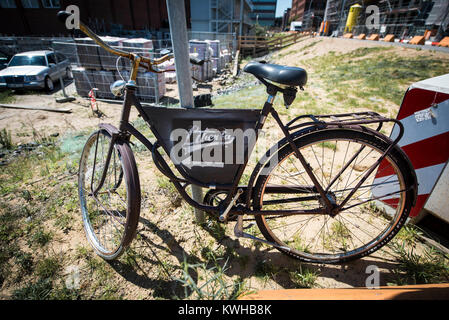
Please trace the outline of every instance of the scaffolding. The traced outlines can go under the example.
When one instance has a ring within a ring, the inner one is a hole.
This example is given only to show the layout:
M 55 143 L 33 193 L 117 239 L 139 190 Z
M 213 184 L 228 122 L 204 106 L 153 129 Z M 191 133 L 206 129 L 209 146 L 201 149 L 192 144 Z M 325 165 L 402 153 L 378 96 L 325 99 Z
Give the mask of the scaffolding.
M 448 18 L 449 2 L 445 0 L 329 0 L 327 10 L 327 21 L 329 25 L 330 34 L 334 36 L 341 36 L 344 32 L 346 22 L 350 7 L 355 4 L 360 4 L 363 8 L 358 17 L 357 23 L 351 32 L 355 35 L 362 34 L 372 34 L 374 33 L 382 35 L 391 34 L 400 39 L 417 35 L 423 35 L 427 30 L 432 31 L 432 36 L 436 37 L 439 33 L 443 34 L 447 29 L 449 23 Z M 374 13 L 366 10 L 369 5 L 375 5 L 379 10 L 379 25 L 374 25 L 367 23 L 367 19 Z
M 191 2 L 191 16 L 192 32 L 202 31 L 219 33 L 238 34 L 242 33 L 246 34 L 252 22 L 248 14 L 252 11 L 253 6 L 250 0 L 195 0 Z

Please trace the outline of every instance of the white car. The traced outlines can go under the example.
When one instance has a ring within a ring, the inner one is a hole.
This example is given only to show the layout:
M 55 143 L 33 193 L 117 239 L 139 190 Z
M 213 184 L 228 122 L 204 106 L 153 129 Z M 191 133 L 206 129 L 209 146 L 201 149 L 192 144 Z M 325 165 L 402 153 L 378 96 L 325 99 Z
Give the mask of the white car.
M 71 69 L 69 60 L 64 55 L 50 51 L 30 51 L 14 55 L 8 64 L 7 68 L 0 70 L 0 89 L 45 89 L 51 92 L 54 88 L 54 82 L 61 77 L 71 78 Z

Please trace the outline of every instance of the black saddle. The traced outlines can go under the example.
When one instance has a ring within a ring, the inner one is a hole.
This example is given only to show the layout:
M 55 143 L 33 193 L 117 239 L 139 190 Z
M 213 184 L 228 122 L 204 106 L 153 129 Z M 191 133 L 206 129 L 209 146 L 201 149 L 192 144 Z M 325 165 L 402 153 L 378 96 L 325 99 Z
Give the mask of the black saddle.
M 258 78 L 262 78 L 271 81 L 281 84 L 289 86 L 296 86 L 303 87 L 307 82 L 307 73 L 304 69 L 296 67 L 282 66 L 280 65 L 263 63 L 252 61 L 247 64 L 244 68 L 243 71 L 247 72 L 252 74 Z

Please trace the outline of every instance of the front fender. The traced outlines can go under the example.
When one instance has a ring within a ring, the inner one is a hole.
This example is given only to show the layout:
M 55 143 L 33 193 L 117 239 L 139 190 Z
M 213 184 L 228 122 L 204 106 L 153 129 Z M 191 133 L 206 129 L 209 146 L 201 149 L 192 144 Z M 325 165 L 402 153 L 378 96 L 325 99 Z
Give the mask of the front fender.
M 119 134 L 119 130 L 114 126 L 112 124 L 104 123 L 100 123 L 99 126 L 99 128 L 104 130 L 108 132 L 111 136 L 117 135 Z

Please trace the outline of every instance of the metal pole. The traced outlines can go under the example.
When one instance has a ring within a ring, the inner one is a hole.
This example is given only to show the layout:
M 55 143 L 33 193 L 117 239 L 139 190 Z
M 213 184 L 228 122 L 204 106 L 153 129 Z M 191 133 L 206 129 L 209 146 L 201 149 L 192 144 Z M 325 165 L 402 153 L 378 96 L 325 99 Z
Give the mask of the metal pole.
M 60 74 L 59 79 L 60 84 L 63 94 L 64 98 L 56 98 L 56 102 L 61 103 L 62 103 L 74 101 L 77 99 L 74 97 L 69 97 L 66 92 L 64 82 L 62 78 L 62 74 Z M 54 55 L 56 64 L 60 63 L 56 55 L 56 51 L 52 48 L 48 48 L 53 52 Z
M 239 36 L 242 36 L 243 30 L 243 20 L 244 14 L 243 16 L 244 6 L 244 1 L 246 0 L 240 0 L 240 17 L 239 32 Z
M 181 107 L 190 108 L 194 107 L 194 103 L 192 87 L 192 82 L 190 66 L 188 41 L 184 0 L 166 0 L 173 51 L 175 59 L 175 66 Z M 202 191 L 201 187 L 192 185 L 192 196 L 195 201 L 202 203 Z M 205 223 L 204 213 L 196 208 L 195 211 L 196 222 L 200 224 Z
M 320 34 L 320 35 L 325 36 L 327 35 L 326 28 L 326 23 L 328 23 L 327 18 L 328 20 L 328 14 L 330 2 L 330 0 L 327 0 L 326 4 L 326 8 L 325 8 L 323 20 L 322 19 L 323 30 Z

